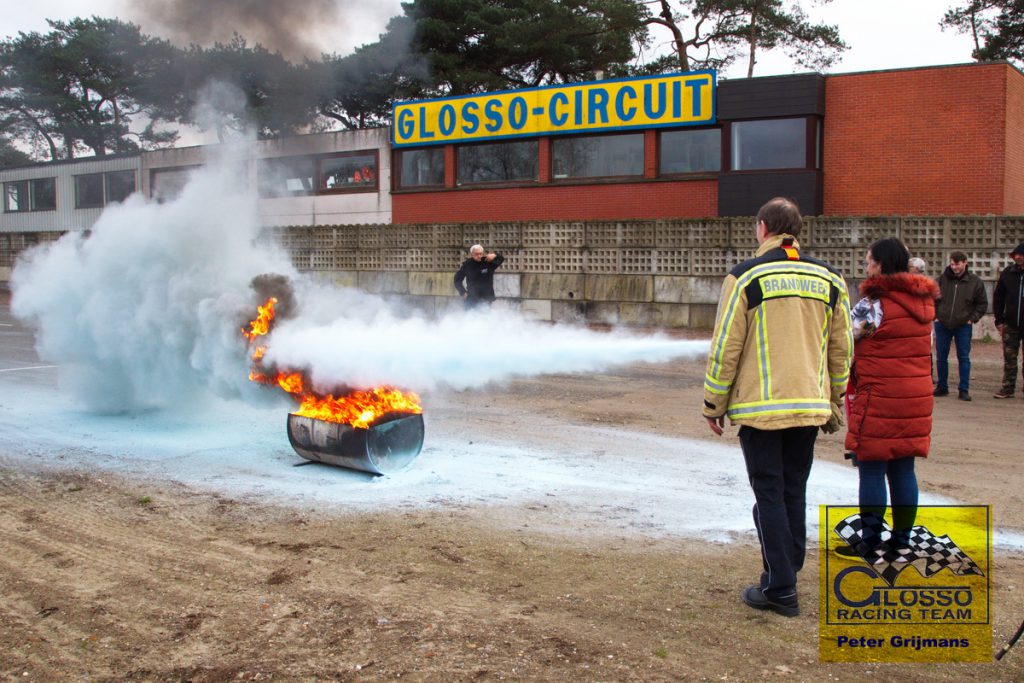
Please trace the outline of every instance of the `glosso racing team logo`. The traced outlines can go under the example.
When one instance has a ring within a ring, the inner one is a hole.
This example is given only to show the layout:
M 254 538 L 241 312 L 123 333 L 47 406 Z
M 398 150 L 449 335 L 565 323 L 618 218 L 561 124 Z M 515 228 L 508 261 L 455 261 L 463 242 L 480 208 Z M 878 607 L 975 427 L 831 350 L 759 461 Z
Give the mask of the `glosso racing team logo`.
M 921 506 L 914 510 L 896 510 L 896 520 L 909 517 L 905 528 L 894 530 L 880 514 L 846 506 L 821 506 L 821 590 L 819 656 L 824 661 L 886 661 L 891 662 L 990 661 L 992 644 L 989 593 L 990 579 L 990 522 L 988 506 Z

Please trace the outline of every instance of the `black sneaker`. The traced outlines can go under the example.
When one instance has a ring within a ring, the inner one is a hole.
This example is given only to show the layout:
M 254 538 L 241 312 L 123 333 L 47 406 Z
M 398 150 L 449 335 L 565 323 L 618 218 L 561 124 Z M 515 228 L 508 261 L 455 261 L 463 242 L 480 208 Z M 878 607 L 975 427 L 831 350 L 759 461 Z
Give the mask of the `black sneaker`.
M 741 595 L 743 602 L 754 609 L 763 610 L 769 610 L 784 617 L 795 617 L 799 615 L 798 597 L 795 591 L 787 595 L 772 599 L 767 597 L 759 586 L 753 585 L 744 590 Z
M 862 558 L 861 554 L 852 546 L 848 545 L 836 547 L 834 551 L 837 555 L 844 557 L 857 558 Z
M 1014 396 L 1014 390 L 1009 390 L 1004 388 L 997 392 L 993 394 L 993 398 L 1000 399 L 1012 399 Z
M 971 401 L 972 399 L 970 395 L 967 390 L 960 390 L 958 393 L 958 399 L 962 401 Z
M 945 388 L 936 387 L 933 392 L 933 396 L 939 397 L 940 396 L 947 396 L 949 393 L 949 389 Z

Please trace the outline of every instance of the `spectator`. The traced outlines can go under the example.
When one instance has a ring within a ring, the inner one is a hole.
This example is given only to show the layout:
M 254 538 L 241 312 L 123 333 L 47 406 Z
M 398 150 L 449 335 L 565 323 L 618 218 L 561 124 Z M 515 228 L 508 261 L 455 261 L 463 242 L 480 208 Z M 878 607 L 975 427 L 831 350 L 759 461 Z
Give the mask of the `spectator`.
M 926 263 L 921 257 L 910 257 L 908 264 L 908 271 L 912 274 L 919 274 L 923 275 L 926 274 Z
M 454 285 L 459 294 L 464 300 L 466 308 L 470 309 L 482 305 L 489 306 L 496 299 L 493 285 L 494 271 L 503 263 L 504 257 L 499 253 L 489 253 L 485 256 L 483 246 L 476 244 L 470 248 L 470 258 L 465 260 L 454 277 Z
M 798 207 L 793 201 L 777 197 L 764 205 L 757 214 L 755 235 L 759 245 L 755 257 L 736 266 L 724 279 L 706 375 L 703 413 L 712 432 L 722 435 L 726 416 L 739 427 L 739 439 L 754 497 L 753 516 L 761 547 L 763 567 L 759 582 L 742 591 L 741 600 L 752 608 L 794 617 L 800 613 L 795 581 L 806 557 L 806 483 L 812 466 L 814 445 L 819 427 L 828 432 L 837 431 L 842 421 L 841 403 L 848 376 L 850 346 L 850 319 L 846 285 L 840 273 L 826 263 L 803 255 L 797 241 L 803 224 Z
M 866 256 L 867 278 L 860 287 L 863 298 L 852 308 L 855 342 L 853 363 L 847 397 L 849 404 L 849 427 L 845 442 L 846 448 L 852 452 L 859 475 L 859 503 L 862 514 L 883 516 L 887 505 L 886 480 L 891 494 L 894 539 L 888 539 L 890 546 L 907 546 L 916 515 L 918 500 L 918 488 L 914 465 L 916 457 L 926 457 L 929 451 L 933 404 L 931 376 L 930 331 L 939 289 L 935 282 L 923 275 L 909 273 L 906 248 L 897 238 L 886 238 L 871 244 Z M 839 555 L 864 556 L 874 548 L 854 548 L 847 546 L 836 549 Z
M 936 368 L 936 385 L 933 393 L 936 397 L 948 395 L 948 359 L 951 343 L 955 343 L 958 363 L 958 399 L 971 402 L 969 391 L 971 364 L 970 358 L 973 324 L 978 322 L 987 310 L 987 298 L 981 278 L 968 270 L 967 257 L 963 252 L 956 251 L 950 254 L 949 266 L 936 280 L 941 293 L 936 310 L 935 334 Z
M 1017 357 L 1022 344 L 1022 330 L 1024 330 L 1024 243 L 1020 243 L 1010 254 L 1014 262 L 1003 270 L 997 282 L 993 297 L 993 308 L 995 323 L 1002 339 L 1004 356 L 1004 369 L 1001 389 L 993 395 L 996 399 L 1013 398 L 1015 391 L 1015 384 L 1017 369 Z

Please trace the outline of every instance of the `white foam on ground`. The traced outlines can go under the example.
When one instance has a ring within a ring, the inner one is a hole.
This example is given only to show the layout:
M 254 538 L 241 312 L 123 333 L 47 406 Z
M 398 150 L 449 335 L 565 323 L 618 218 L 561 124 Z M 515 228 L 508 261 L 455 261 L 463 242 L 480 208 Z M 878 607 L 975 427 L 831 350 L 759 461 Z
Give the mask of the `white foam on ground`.
M 694 537 L 719 541 L 753 537 L 752 498 L 739 449 L 706 441 L 670 437 L 588 424 L 563 424 L 542 416 L 532 420 L 530 430 L 519 439 L 466 433 L 458 414 L 460 401 L 477 402 L 479 394 L 448 394 L 433 412 L 427 400 L 425 449 L 407 471 L 383 478 L 319 464 L 292 467 L 304 461 L 292 451 L 286 436 L 287 403 L 265 408 L 209 397 L 181 411 L 159 411 L 134 415 L 100 416 L 80 410 L 69 397 L 57 391 L 52 369 L 42 368 L 0 376 L 0 457 L 6 466 L 30 465 L 72 467 L 114 472 L 148 482 L 170 481 L 258 501 L 349 512 L 449 507 L 489 509 L 494 516 L 504 515 L 504 507 L 538 505 L 557 515 L 569 515 L 584 528 L 596 533 Z M 819 504 L 853 504 L 858 482 L 855 469 L 819 461 L 813 468 L 808 488 L 808 532 L 815 539 Z M 997 531 L 997 547 L 1024 549 L 1024 535 Z M 921 504 L 948 504 L 948 499 L 924 493 Z M 555 450 L 544 443 L 572 444 Z

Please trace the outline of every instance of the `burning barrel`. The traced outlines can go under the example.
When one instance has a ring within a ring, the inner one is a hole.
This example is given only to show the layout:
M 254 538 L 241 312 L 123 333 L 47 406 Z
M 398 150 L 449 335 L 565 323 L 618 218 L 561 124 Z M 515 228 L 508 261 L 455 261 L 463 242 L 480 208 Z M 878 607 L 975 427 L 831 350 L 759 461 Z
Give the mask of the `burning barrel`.
M 364 428 L 291 413 L 288 418 L 287 427 L 288 438 L 295 451 L 301 456 L 309 460 L 367 472 L 377 475 L 395 473 L 407 467 L 419 454 L 424 440 L 424 424 L 422 414 L 392 413 L 385 416 Z

